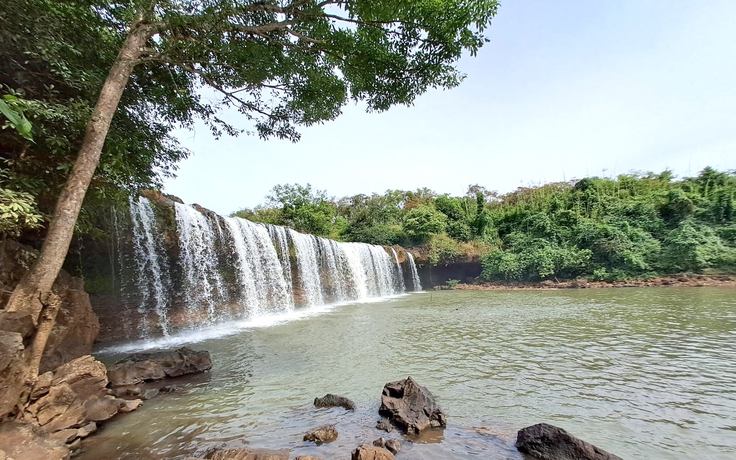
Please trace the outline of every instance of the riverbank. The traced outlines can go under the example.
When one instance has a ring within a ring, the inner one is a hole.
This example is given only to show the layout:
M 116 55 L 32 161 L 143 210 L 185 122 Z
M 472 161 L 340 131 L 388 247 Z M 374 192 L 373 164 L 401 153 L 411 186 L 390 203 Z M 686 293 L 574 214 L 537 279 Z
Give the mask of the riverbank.
M 554 281 L 556 280 L 546 280 L 538 282 L 498 281 L 465 284 L 458 284 L 453 287 L 449 286 L 436 286 L 434 290 L 457 290 L 480 291 L 507 290 L 547 290 L 570 289 L 605 288 L 640 287 L 660 287 L 664 286 L 689 287 L 736 287 L 736 275 L 680 275 L 647 279 L 619 281 L 591 281 L 584 279 Z

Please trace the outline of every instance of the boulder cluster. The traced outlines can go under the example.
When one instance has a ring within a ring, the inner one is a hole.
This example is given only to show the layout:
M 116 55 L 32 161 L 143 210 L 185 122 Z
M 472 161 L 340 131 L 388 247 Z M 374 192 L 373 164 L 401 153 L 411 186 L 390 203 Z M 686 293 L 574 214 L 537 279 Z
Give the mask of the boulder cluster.
M 140 407 L 145 399 L 149 399 L 163 392 L 176 391 L 178 387 L 167 385 L 156 388 L 147 388 L 139 384 L 182 375 L 207 371 L 212 365 L 209 353 L 205 351 L 197 352 L 185 347 L 178 350 L 132 355 L 107 369 L 105 365 L 88 355 L 77 358 L 39 376 L 33 387 L 22 413 L 16 417 L 17 422 L 0 424 L 0 459 L 26 460 L 31 459 L 61 460 L 69 458 L 79 447 L 81 440 L 96 431 L 99 425 L 117 415 L 133 411 Z
M 447 423 L 446 416 L 428 389 L 410 378 L 388 383 L 383 388 L 379 413 L 383 417 L 375 427 L 390 433 L 395 427 L 407 435 L 416 435 L 429 428 L 444 428 Z M 545 460 L 620 460 L 622 459 L 571 435 L 561 428 L 542 423 L 525 428 L 518 432 L 516 448 L 530 459 Z M 351 460 L 396 460 L 395 456 L 401 449 L 401 439 L 385 439 L 381 437 L 370 443 L 364 443 L 351 452 Z M 218 451 L 206 458 L 218 460 L 289 460 L 289 450 L 236 449 Z M 335 425 L 327 425 L 308 431 L 302 440 L 319 445 L 332 442 L 338 438 L 338 432 Z M 348 410 L 355 410 L 356 406 L 352 401 L 342 396 L 329 394 L 314 400 L 315 407 L 342 407 Z M 323 460 L 312 456 L 298 456 L 293 460 Z

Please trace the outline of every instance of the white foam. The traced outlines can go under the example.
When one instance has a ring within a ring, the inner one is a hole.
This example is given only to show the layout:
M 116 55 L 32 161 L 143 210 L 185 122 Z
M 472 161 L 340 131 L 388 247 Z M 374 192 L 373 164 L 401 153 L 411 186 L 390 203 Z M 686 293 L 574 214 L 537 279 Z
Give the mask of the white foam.
M 157 349 L 167 349 L 191 344 L 236 334 L 245 330 L 269 327 L 293 321 L 301 320 L 326 313 L 338 307 L 357 304 L 387 302 L 410 294 L 403 293 L 387 296 L 370 298 L 357 301 L 343 302 L 301 309 L 297 309 L 283 313 L 263 315 L 252 319 L 231 321 L 214 325 L 209 327 L 183 330 L 169 336 L 160 338 L 135 341 L 103 348 L 94 353 L 99 355 L 129 353 Z

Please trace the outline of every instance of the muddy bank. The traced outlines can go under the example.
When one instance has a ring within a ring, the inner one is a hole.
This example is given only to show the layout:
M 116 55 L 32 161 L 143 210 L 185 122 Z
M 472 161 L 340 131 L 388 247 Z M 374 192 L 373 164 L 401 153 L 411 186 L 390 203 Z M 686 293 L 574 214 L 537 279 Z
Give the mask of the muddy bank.
M 488 291 L 497 290 L 546 290 L 569 289 L 641 287 L 659 287 L 663 286 L 686 287 L 736 287 L 736 275 L 678 275 L 667 277 L 660 277 L 649 279 L 618 281 L 590 281 L 585 279 L 557 281 L 553 280 L 547 280 L 539 282 L 521 282 L 503 281 L 481 282 L 466 284 L 458 284 L 452 288 L 448 286 L 436 286 L 434 290 L 447 290 L 451 289 L 460 290 Z

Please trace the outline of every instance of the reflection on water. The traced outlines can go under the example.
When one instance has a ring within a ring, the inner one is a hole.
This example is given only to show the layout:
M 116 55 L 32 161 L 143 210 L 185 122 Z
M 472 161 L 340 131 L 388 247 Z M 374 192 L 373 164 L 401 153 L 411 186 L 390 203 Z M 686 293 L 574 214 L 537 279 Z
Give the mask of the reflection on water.
M 187 454 L 203 454 L 215 447 L 290 448 L 295 455 L 315 455 L 327 459 L 347 458 L 354 447 L 379 437 L 397 437 L 374 429 L 382 384 L 411 375 L 433 392 L 448 415 L 448 429 L 425 440 L 406 444 L 399 455 L 408 459 L 522 459 L 513 447 L 516 429 L 543 421 L 555 424 L 586 440 L 627 459 L 736 459 L 736 296 L 733 290 L 712 288 L 649 288 L 631 289 L 531 292 L 488 292 L 444 291 L 408 296 L 381 303 L 342 306 L 322 314 L 197 343 L 195 348 L 211 350 L 214 366 L 209 378 L 184 382 L 185 391 L 148 400 L 143 408 L 107 424 L 102 431 L 83 443 L 87 452 L 79 458 L 167 458 Z M 340 435 L 336 442 L 318 447 L 300 440 L 307 430 L 326 423 L 336 423 Z M 328 392 L 344 395 L 356 401 L 359 410 L 315 409 L 311 400 Z

